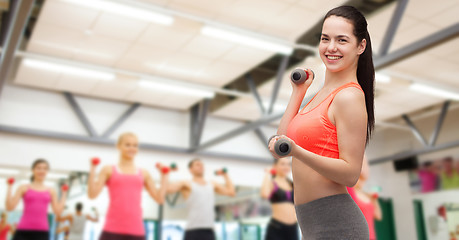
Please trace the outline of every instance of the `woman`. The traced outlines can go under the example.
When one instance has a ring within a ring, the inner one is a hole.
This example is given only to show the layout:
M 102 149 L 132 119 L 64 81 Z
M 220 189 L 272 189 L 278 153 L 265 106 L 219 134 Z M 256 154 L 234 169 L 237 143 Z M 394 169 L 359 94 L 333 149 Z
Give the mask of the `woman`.
M 378 197 L 377 193 L 373 193 L 373 194 L 363 191 L 363 187 L 369 176 L 369 167 L 368 162 L 366 158 L 364 158 L 361 173 L 358 181 L 353 188 L 348 188 L 349 193 L 361 210 L 367 222 L 369 229 L 370 240 L 377 240 L 376 236 L 375 225 L 374 221 L 377 220 L 379 221 L 382 220 L 382 212 L 378 201 Z
M 23 215 L 22 215 L 13 238 L 13 240 L 49 240 L 48 207 L 51 203 L 52 210 L 55 215 L 60 215 L 60 214 L 64 208 L 67 192 L 64 190 L 60 200 L 59 201 L 55 189 L 45 186 L 44 182 L 49 169 L 49 163 L 43 159 L 37 159 L 32 165 L 32 172 L 31 183 L 20 185 L 13 196 L 12 193 L 12 184 L 8 185 L 6 201 L 6 207 L 7 211 L 11 211 L 15 209 L 22 198 L 24 205 Z
M 9 233 L 12 234 L 14 233 L 14 227 L 9 224 L 8 225 L 7 218 L 7 214 L 4 212 L 2 212 L 0 222 L 0 240 L 7 240 L 7 237 Z
M 287 177 L 291 170 L 289 158 L 280 158 L 275 160 L 274 164 L 272 169 L 267 169 L 265 175 L 261 189 L 261 194 L 262 198 L 267 199 L 271 202 L 272 212 L 272 217 L 268 225 L 265 240 L 276 240 L 280 239 L 287 240 L 298 240 L 298 228 L 293 201 L 293 183 Z M 272 173 L 275 173 L 275 177 L 272 179 Z
M 269 147 L 274 157 L 279 158 L 274 149 L 275 142 L 279 139 L 290 141 L 292 148 L 289 156 L 292 156 L 293 180 L 295 188 L 295 206 L 298 220 L 304 239 L 369 239 L 368 226 L 360 210 L 347 192 L 346 186 L 352 187 L 359 177 L 365 148 L 372 131 L 374 123 L 374 72 L 370 39 L 365 18 L 356 8 L 348 6 L 341 6 L 329 11 L 324 19 L 319 47 L 319 54 L 326 67 L 324 86 L 299 113 L 299 107 L 312 80 L 311 76 L 303 84 L 297 85 L 292 83 L 293 89 L 289 103 L 278 128 L 278 135 L 270 140 Z M 312 72 L 308 70 L 310 76 Z
M 124 133 L 119 137 L 117 145 L 120 155 L 118 163 L 112 166 L 104 166 L 95 180 L 95 164 L 91 165 L 88 182 L 88 194 L 90 199 L 95 199 L 100 193 L 105 185 L 108 186 L 110 202 L 103 231 L 99 239 L 102 240 L 116 240 L 120 239 L 127 240 L 145 240 L 145 231 L 142 216 L 141 201 L 142 191 L 144 187 L 153 199 L 160 204 L 164 202 L 167 186 L 167 174 L 162 174 L 161 179 L 161 186 L 159 190 L 156 187 L 153 179 L 147 170 L 135 167 L 134 159 L 138 151 L 138 138 L 132 133 Z

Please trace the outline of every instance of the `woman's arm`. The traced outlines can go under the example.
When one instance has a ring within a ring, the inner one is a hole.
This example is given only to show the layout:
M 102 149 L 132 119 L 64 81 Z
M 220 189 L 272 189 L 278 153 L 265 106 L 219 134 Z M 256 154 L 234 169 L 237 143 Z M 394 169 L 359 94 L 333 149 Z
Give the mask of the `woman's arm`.
M 59 201 L 58 199 L 56 191 L 54 189 L 50 189 L 51 199 L 51 205 L 53 213 L 57 216 L 59 216 L 64 209 L 67 195 L 67 191 L 62 191 L 61 199 Z
M 21 199 L 27 188 L 27 185 L 21 185 L 16 191 L 14 195 L 12 195 L 12 185 L 10 184 L 8 184 L 7 189 L 7 193 L 5 203 L 5 207 L 7 211 L 11 211 L 15 209 Z
M 292 150 L 290 155 L 306 164 L 320 174 L 329 179 L 340 184 L 351 187 L 356 183 L 359 177 L 362 165 L 366 141 L 367 121 L 366 109 L 364 102 L 364 95 L 359 89 L 349 88 L 343 90 L 336 95 L 332 105 L 334 104 L 333 116 L 336 124 L 340 159 L 321 156 L 306 150 L 297 145 L 290 139 L 285 136 L 274 137 L 269 146 L 271 152 L 276 158 L 280 157 L 274 152 L 274 146 L 275 140 L 282 138 L 287 139 L 292 143 Z
M 376 197 L 371 197 L 372 202 L 374 206 L 374 219 L 380 221 L 381 221 L 383 216 L 382 215 L 382 211 L 377 197 L 375 198 Z
M 159 189 L 159 191 L 156 187 L 153 179 L 149 173 L 149 172 L 143 169 L 142 170 L 144 174 L 145 182 L 145 187 L 147 191 L 154 200 L 159 204 L 163 204 L 165 200 L 165 198 L 168 182 L 168 174 L 163 174 L 160 170 L 161 174 L 161 185 Z
M 290 124 L 291 120 L 295 117 L 298 112 L 300 107 L 307 90 L 311 84 L 312 82 L 312 78 L 313 74 L 311 70 L 307 69 L 308 72 L 310 77 L 302 84 L 298 85 L 290 81 L 292 85 L 293 90 L 287 107 L 283 116 L 280 122 L 277 133 L 279 135 L 286 135 L 288 125 Z
M 262 185 L 260 191 L 261 189 L 261 196 L 263 199 L 267 199 L 270 197 L 272 190 L 273 186 L 272 182 L 272 178 L 270 172 L 270 168 L 267 168 L 265 171 L 265 175 L 263 179 Z
M 96 180 L 95 177 L 96 174 L 95 171 L 96 166 L 91 164 L 91 166 L 88 179 L 88 195 L 89 199 L 95 199 L 101 192 L 111 174 L 111 166 L 104 166 L 99 174 L 98 178 Z

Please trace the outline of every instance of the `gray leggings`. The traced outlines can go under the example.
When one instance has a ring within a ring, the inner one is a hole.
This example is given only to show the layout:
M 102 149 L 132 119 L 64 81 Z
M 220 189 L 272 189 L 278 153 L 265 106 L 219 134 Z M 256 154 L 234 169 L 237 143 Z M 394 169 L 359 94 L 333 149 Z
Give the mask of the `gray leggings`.
M 339 194 L 322 198 L 303 204 L 295 206 L 298 223 L 300 226 L 303 237 L 304 240 L 369 240 L 369 229 L 366 221 L 361 211 L 349 194 Z

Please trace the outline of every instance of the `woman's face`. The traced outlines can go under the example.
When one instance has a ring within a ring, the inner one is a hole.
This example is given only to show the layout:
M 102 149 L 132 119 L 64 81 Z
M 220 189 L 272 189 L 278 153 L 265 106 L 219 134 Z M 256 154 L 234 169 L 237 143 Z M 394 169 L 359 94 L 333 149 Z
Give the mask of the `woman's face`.
M 44 181 L 48 172 L 49 168 L 48 164 L 43 162 L 38 164 L 32 169 L 34 180 L 43 181 Z
M 290 160 L 287 158 L 280 158 L 276 164 L 275 163 L 275 168 L 278 174 L 278 175 L 282 176 L 286 176 L 290 173 L 291 169 Z
M 118 145 L 118 148 L 122 157 L 126 159 L 133 159 L 137 153 L 138 151 L 138 141 L 137 137 L 129 135 L 125 136 L 124 136 Z
M 357 67 L 359 55 L 364 52 L 366 45 L 366 41 L 365 39 L 359 42 L 353 32 L 354 28 L 350 21 L 342 17 L 330 16 L 324 21 L 321 38 L 319 46 L 319 50 L 320 56 L 328 71 L 333 72 L 338 72 L 350 68 L 355 68 Z

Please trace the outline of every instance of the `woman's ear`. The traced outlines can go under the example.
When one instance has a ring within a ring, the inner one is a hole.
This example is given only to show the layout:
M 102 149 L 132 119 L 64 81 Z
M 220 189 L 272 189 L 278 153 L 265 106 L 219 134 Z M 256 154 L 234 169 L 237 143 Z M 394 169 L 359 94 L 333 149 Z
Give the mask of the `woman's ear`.
M 358 55 L 360 55 L 365 51 L 367 42 L 366 39 L 361 39 L 363 40 L 359 43 L 358 50 Z

